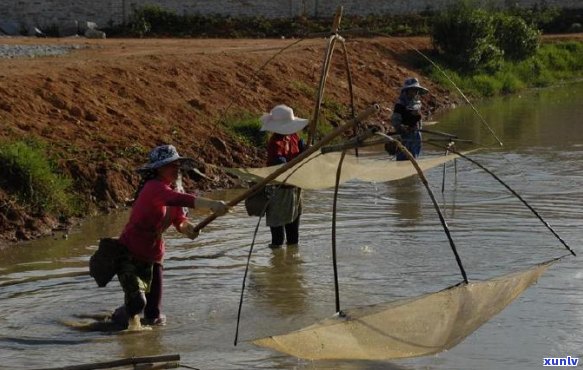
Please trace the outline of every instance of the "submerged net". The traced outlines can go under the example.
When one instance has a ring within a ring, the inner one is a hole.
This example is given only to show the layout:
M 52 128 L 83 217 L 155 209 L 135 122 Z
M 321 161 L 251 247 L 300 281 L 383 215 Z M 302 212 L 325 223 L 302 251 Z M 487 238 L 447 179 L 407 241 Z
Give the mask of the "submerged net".
M 346 155 L 342 167 L 340 183 L 358 179 L 363 181 L 378 182 L 392 181 L 415 175 L 416 171 L 410 161 L 397 161 L 386 159 L 378 159 L 362 158 L 351 155 Z M 341 153 L 329 153 L 324 155 L 314 153 L 292 169 L 278 176 L 275 180 L 306 189 L 320 189 L 334 187 L 337 169 Z M 231 173 L 248 180 L 257 181 L 268 176 L 283 165 L 258 168 L 228 169 Z M 450 155 L 417 159 L 420 168 L 424 171 L 457 158 L 455 154 Z
M 286 334 L 258 339 L 252 342 L 260 346 L 267 347 L 300 358 L 312 360 L 342 359 L 384 360 L 429 355 L 446 350 L 456 345 L 487 321 L 502 310 L 538 279 L 555 260 L 535 266 L 527 270 L 484 281 L 457 285 L 436 293 L 345 311 L 345 317 L 335 316 L 296 331 Z

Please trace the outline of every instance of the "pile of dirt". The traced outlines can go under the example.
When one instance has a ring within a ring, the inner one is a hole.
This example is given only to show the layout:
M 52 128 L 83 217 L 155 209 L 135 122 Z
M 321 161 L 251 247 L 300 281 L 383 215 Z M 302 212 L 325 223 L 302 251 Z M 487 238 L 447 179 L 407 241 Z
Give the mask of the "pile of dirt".
M 156 145 L 172 143 L 181 153 L 199 160 L 203 171 L 217 181 L 187 181 L 187 190 L 233 187 L 237 181 L 223 173 L 214 166 L 263 166 L 266 154 L 257 148 L 247 146 L 227 131 L 219 122 L 232 115 L 241 113 L 261 115 L 280 102 L 293 106 L 297 116 L 308 117 L 313 113 L 315 92 L 319 82 L 326 43 L 325 39 L 304 40 L 278 54 L 280 50 L 298 40 L 275 40 L 111 39 L 107 40 L 10 38 L 2 41 L 14 45 L 39 44 L 74 45 L 72 53 L 57 57 L 0 59 L 0 140 L 36 137 L 49 144 L 49 156 L 57 159 L 59 168 L 75 180 L 75 189 L 87 203 L 92 213 L 124 206 L 132 197 L 138 179 L 135 169 L 146 160 L 147 151 Z M 389 39 L 349 39 L 346 44 L 351 67 L 356 110 L 361 110 L 373 102 L 381 103 L 382 111 L 370 124 L 382 126 L 388 123 L 392 107 L 405 77 L 418 76 L 431 92 L 424 100 L 425 113 L 430 114 L 458 103 L 448 92 L 424 79 L 414 67 L 421 59 L 409 46 L 428 51 L 430 46 L 428 38 Z M 0 239 L 5 243 L 39 236 L 60 225 L 62 221 L 31 214 L 0 189 Z M 350 104 L 349 87 L 342 50 L 337 48 L 326 87 L 323 112 Z M 272 61 L 260 69 L 272 57 Z

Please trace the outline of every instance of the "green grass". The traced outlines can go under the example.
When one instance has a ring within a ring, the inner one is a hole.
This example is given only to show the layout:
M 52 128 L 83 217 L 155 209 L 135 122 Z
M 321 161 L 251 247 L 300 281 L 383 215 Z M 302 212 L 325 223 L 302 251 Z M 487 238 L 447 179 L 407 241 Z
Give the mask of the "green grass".
M 221 119 L 221 123 L 226 130 L 235 138 L 246 145 L 254 146 L 265 149 L 269 135 L 268 133 L 260 131 L 261 126 L 260 115 L 248 111 L 240 110 L 229 114 Z M 320 112 L 319 122 L 317 126 L 316 135 L 319 139 L 331 131 L 336 126 L 349 117 L 349 108 L 333 99 L 324 96 Z M 289 89 L 312 100 L 316 99 L 316 88 L 298 80 L 292 80 L 289 84 Z M 300 107 L 296 106 L 292 107 L 296 117 L 311 119 L 314 107 L 311 103 L 308 107 Z M 307 131 L 299 133 L 302 138 L 307 139 Z
M 316 95 L 316 87 L 310 86 L 305 83 L 302 81 L 296 80 L 292 80 L 290 83 L 289 87 L 304 96 L 311 99 L 315 99 Z
M 493 74 L 484 72 L 479 72 L 471 74 L 460 74 L 453 70 L 445 70 L 445 72 L 458 87 L 467 95 L 478 97 L 488 97 L 516 93 L 527 88 L 536 87 L 546 87 L 567 80 L 583 78 L 583 42 L 567 42 L 541 45 L 536 55 L 526 60 L 519 62 L 504 62 L 501 69 Z M 429 68 L 431 79 L 442 86 L 447 86 L 454 91 L 453 86 L 442 73 L 434 68 Z
M 59 174 L 48 158 L 42 144 L 34 142 L 16 141 L 0 142 L 0 186 L 10 194 L 14 194 L 21 202 L 35 212 L 52 214 L 60 216 L 70 216 L 77 212 L 78 204 L 70 189 L 72 184 L 71 180 Z
M 267 140 L 267 134 L 260 130 L 262 124 L 261 123 L 259 115 L 244 111 L 241 111 L 227 115 L 221 122 L 226 130 L 235 138 L 245 144 L 250 146 L 254 146 L 260 148 L 266 148 Z

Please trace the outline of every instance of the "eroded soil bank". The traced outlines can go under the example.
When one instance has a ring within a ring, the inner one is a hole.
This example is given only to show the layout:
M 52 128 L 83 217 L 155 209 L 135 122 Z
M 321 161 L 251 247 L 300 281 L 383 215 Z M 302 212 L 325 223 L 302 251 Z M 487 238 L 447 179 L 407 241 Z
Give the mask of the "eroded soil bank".
M 74 189 L 88 206 L 89 212 L 102 212 L 121 207 L 132 197 L 139 178 L 134 170 L 145 161 L 147 151 L 154 145 L 173 143 L 182 154 L 196 158 L 202 163 L 201 170 L 216 181 L 187 181 L 187 190 L 222 188 L 236 185 L 236 180 L 226 175 L 214 166 L 263 166 L 264 152 L 237 140 L 220 122 L 240 113 L 260 115 L 282 102 L 295 108 L 297 116 L 310 117 L 313 111 L 315 92 L 319 82 L 326 43 L 325 39 L 305 40 L 277 54 L 282 49 L 298 40 L 109 39 L 105 40 L 5 38 L 3 44 L 25 45 L 52 44 L 75 46 L 69 54 L 49 57 L 0 59 L 0 139 L 38 138 L 48 144 L 48 155 L 57 159 L 59 168 L 74 179 Z M 426 116 L 460 102 L 442 87 L 433 85 L 416 70 L 420 57 L 407 46 L 413 46 L 423 51 L 430 49 L 429 38 L 351 39 L 346 42 L 352 72 L 356 111 L 374 102 L 380 103 L 383 109 L 371 124 L 386 125 L 403 79 L 417 75 L 432 92 L 425 99 L 424 109 Z M 4 190 L 0 189 L 0 246 L 44 235 L 63 225 L 63 220 L 30 213 Z M 326 87 L 324 114 L 349 105 L 349 95 L 342 48 L 337 48 Z M 272 61 L 258 72 L 259 68 L 273 56 Z

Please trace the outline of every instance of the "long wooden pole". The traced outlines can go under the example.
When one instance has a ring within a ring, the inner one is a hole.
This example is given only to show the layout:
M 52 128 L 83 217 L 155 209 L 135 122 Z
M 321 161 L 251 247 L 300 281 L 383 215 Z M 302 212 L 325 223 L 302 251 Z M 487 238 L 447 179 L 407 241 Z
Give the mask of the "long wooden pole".
M 343 6 L 338 6 L 336 12 L 333 24 L 331 31 L 332 35 L 329 40 L 324 59 L 316 101 L 314 112 L 308 128 L 308 145 L 313 145 L 315 140 L 315 133 L 320 114 L 321 105 L 323 99 L 325 86 L 330 67 L 330 64 L 336 42 L 341 37 L 337 34 L 343 11 Z
M 551 226 L 547 221 L 543 219 L 541 215 L 519 194 L 493 172 L 480 163 L 473 159 L 463 154 L 451 147 L 447 147 L 447 150 L 467 160 L 480 168 L 489 174 L 525 205 L 544 225 L 561 243 L 574 257 L 576 254 L 574 251 L 567 243 Z M 443 146 L 432 144 L 440 148 Z
M 339 28 L 343 12 L 343 6 L 337 6 L 337 7 L 334 18 L 332 29 L 331 28 L 332 33 L 337 33 Z
M 348 83 L 350 98 L 351 114 L 351 118 L 355 118 L 355 106 L 353 86 L 352 72 L 350 66 L 350 62 L 347 49 L 346 44 L 344 39 L 340 39 L 343 50 L 345 66 L 347 75 Z
M 411 153 L 400 141 L 382 133 L 376 133 L 379 135 L 395 143 L 399 149 L 405 154 L 416 170 L 421 181 L 425 187 L 430 197 L 441 223 L 455 257 L 457 263 L 464 281 L 466 284 L 469 282 L 459 254 L 450 232 L 449 228 L 432 191 L 429 185 L 428 181 L 413 155 Z
M 332 233 L 331 237 L 332 245 L 332 257 L 334 277 L 335 297 L 336 311 L 340 316 L 344 316 L 341 311 L 340 307 L 339 286 L 338 274 L 337 261 L 337 245 L 336 240 L 337 208 L 337 204 L 340 181 L 341 175 L 342 165 L 346 154 L 346 150 L 341 152 L 341 156 L 337 168 L 335 186 L 333 202 L 332 225 Z
M 149 364 L 163 362 L 167 362 L 180 361 L 180 354 L 173 354 L 171 355 L 150 356 L 146 357 L 135 357 L 123 359 L 107 362 L 96 363 L 92 364 L 86 364 L 62 367 L 46 369 L 44 370 L 81 370 L 104 369 L 124 366 L 128 365 Z
M 322 101 L 323 99 L 325 84 L 326 82 L 331 60 L 338 35 L 333 34 L 330 38 L 326 52 L 322 69 L 320 81 L 313 115 L 308 127 L 308 137 L 307 141 L 308 145 L 314 144 L 316 130 L 319 119 Z
M 338 136 L 380 110 L 378 103 L 370 106 L 364 111 L 360 113 L 357 117 L 338 127 L 329 133 L 316 144 L 310 147 L 292 160 L 276 170 L 242 194 L 229 201 L 226 206 L 232 207 L 255 193 L 277 177 L 305 159 Z M 199 231 L 215 219 L 218 217 L 213 213 L 195 226 L 195 230 Z

